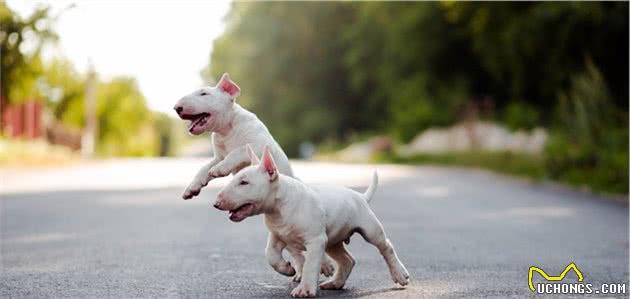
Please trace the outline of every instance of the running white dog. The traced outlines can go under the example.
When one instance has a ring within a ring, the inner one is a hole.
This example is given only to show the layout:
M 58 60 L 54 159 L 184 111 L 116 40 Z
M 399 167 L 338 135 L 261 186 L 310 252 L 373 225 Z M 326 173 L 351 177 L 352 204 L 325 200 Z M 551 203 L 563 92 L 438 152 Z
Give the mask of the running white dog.
M 391 243 L 387 238 L 381 224 L 369 207 L 368 203 L 374 195 L 378 180 L 375 172 L 372 183 L 364 195 L 347 188 L 334 186 L 318 187 L 309 187 L 300 181 L 280 173 L 269 149 L 265 145 L 261 163 L 250 146 L 246 148 L 251 161 L 251 166 L 244 168 L 233 177 L 229 184 L 218 193 L 215 207 L 230 212 L 230 220 L 238 222 L 250 216 L 263 213 L 265 222 L 271 234 L 266 249 L 266 256 L 271 266 L 278 272 L 289 275 L 302 268 L 302 278 L 300 283 L 291 293 L 291 297 L 312 297 L 316 295 L 320 267 L 325 252 L 337 262 L 337 268 L 332 278 L 319 286 L 323 289 L 339 289 L 343 287 L 355 263 L 354 259 L 345 247 L 344 242 L 348 243 L 351 235 L 357 231 L 368 242 L 377 247 L 387 264 L 394 282 L 404 286 L 409 283 L 409 274 L 398 258 Z M 282 252 L 285 248 L 296 258 L 293 266 L 283 258 Z
M 184 97 L 178 101 L 174 108 L 180 118 L 191 121 L 187 131 L 194 135 L 199 135 L 205 132 L 213 132 L 212 138 L 214 157 L 208 164 L 202 167 L 186 189 L 182 197 L 185 199 L 189 199 L 199 194 L 201 189 L 212 179 L 218 177 L 223 177 L 236 172 L 250 163 L 246 151 L 245 145 L 250 144 L 255 152 L 262 153 L 263 145 L 271 144 L 271 153 L 278 163 L 279 172 L 292 177 L 294 176 L 287 157 L 265 126 L 255 115 L 234 102 L 240 94 L 240 89 L 237 84 L 230 80 L 229 76 L 226 72 L 215 87 L 202 88 Z
M 235 173 L 250 163 L 246 148 L 247 143 L 251 145 L 255 152 L 262 153 L 263 148 L 267 143 L 271 145 L 271 154 L 278 163 L 278 169 L 282 174 L 293 177 L 293 173 L 286 155 L 265 126 L 255 115 L 234 102 L 240 94 L 240 89 L 236 83 L 231 80 L 226 72 L 215 87 L 206 87 L 189 94 L 178 101 L 174 108 L 180 118 L 191 121 L 188 130 L 192 135 L 199 135 L 205 132 L 213 132 L 212 138 L 214 157 L 209 163 L 200 169 L 183 194 L 183 199 L 189 199 L 199 194 L 201 189 L 209 183 L 213 178 L 226 176 L 231 173 Z M 326 257 L 326 261 L 322 266 L 321 273 L 327 276 L 333 275 L 334 267 L 330 259 Z M 293 280 L 300 281 L 300 273 L 296 273 Z

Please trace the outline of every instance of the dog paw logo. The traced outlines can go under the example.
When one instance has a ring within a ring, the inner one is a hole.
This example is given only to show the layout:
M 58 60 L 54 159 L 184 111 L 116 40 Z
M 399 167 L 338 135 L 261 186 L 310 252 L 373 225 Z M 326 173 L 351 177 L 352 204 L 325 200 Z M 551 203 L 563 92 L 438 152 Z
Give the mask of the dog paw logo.
M 583 282 L 583 276 L 581 271 L 577 267 L 574 263 L 570 263 L 559 276 L 550 276 L 543 270 L 537 267 L 533 266 L 529 267 L 528 277 L 528 281 L 530 290 L 535 293 L 535 289 L 532 281 L 533 273 L 536 272 L 540 274 L 546 281 L 562 281 L 570 270 L 572 270 L 576 273 L 579 282 Z

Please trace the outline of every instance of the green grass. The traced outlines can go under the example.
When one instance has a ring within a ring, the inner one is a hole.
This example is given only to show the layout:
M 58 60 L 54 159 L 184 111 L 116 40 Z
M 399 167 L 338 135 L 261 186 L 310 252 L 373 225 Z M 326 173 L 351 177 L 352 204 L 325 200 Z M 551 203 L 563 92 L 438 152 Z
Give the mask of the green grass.
M 0 138 L 0 166 L 23 167 L 56 166 L 70 163 L 74 163 L 80 160 L 80 154 L 62 146 L 49 144 L 42 140 L 27 140 Z
M 591 190 L 600 194 L 613 195 L 623 195 L 628 193 L 627 176 L 621 179 L 616 177 L 610 178 L 610 175 L 604 175 L 605 169 L 597 168 L 573 168 L 563 171 L 561 175 L 552 174 L 543 154 L 529 154 L 506 152 L 495 152 L 472 151 L 468 152 L 453 152 L 430 154 L 418 154 L 408 157 L 404 157 L 397 155 L 379 155 L 375 157 L 375 162 L 387 163 L 406 164 L 435 165 L 480 168 L 537 181 L 548 179 L 578 188 Z
M 545 171 L 544 160 L 540 155 L 518 154 L 507 152 L 494 152 L 472 151 L 470 152 L 452 152 L 432 154 L 418 154 L 408 157 L 404 157 L 396 155 L 383 155 L 376 157 L 376 162 L 381 162 L 407 164 L 426 164 L 467 167 L 482 168 L 491 170 L 502 173 L 539 180 L 545 178 Z

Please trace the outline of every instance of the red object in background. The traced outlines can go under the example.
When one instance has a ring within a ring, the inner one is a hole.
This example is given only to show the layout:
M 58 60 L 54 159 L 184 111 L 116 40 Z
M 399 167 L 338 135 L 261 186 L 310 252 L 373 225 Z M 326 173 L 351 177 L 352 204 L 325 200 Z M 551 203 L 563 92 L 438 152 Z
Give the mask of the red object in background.
M 34 139 L 39 138 L 43 135 L 42 116 L 43 105 L 40 101 L 31 100 L 24 103 L 9 105 L 2 110 L 2 132 L 8 137 L 20 137 L 28 139 Z
M 45 138 L 48 143 L 58 145 L 66 146 L 74 150 L 79 150 L 81 147 L 81 131 L 77 129 L 72 129 L 55 122 L 48 124 L 46 128 L 43 119 L 43 103 L 34 100 L 30 100 L 20 104 L 4 105 L 1 109 L 0 128 L 4 136 L 11 138 L 22 138 L 31 140 L 41 138 Z

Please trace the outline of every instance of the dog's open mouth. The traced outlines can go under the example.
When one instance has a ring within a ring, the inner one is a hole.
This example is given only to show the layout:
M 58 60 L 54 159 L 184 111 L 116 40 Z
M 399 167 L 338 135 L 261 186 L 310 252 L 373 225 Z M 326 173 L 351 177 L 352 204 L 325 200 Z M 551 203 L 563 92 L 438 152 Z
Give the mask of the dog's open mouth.
M 233 210 L 229 210 L 229 219 L 234 222 L 239 222 L 251 215 L 254 209 L 254 205 L 250 203 L 247 203 Z
M 190 120 L 191 122 L 188 128 L 188 131 L 192 133 L 195 129 L 195 128 L 203 126 L 207 123 L 210 116 L 210 114 L 208 113 L 198 113 L 200 114 L 189 115 L 185 115 L 181 116 L 181 118 L 186 120 Z

